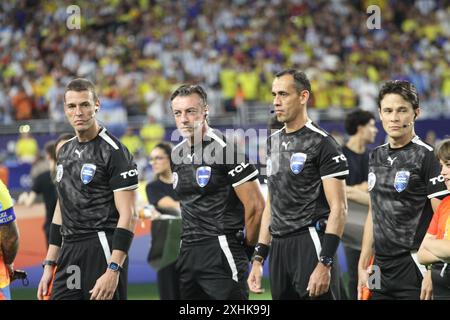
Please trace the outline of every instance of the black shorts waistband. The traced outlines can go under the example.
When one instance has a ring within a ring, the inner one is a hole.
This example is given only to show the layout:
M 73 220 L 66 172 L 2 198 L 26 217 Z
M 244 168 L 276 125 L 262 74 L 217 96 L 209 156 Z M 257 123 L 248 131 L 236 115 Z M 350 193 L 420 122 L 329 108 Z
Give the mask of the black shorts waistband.
M 208 244 L 214 241 L 217 241 L 220 236 L 225 236 L 228 240 L 241 242 L 243 243 L 245 235 L 244 234 L 242 230 L 237 230 L 239 231 L 234 231 L 220 235 L 212 236 L 206 236 L 192 237 L 184 239 L 182 239 L 182 246 L 187 245 L 185 246 Z
M 91 232 L 76 234 L 74 234 L 63 236 L 63 241 L 69 243 L 83 241 L 90 240 L 96 238 L 98 238 L 98 233 L 100 232 L 104 232 L 107 236 L 111 236 L 115 233 L 114 232 L 113 230 L 102 230 L 104 231 Z
M 305 226 L 302 227 L 296 230 L 286 234 L 281 235 L 273 234 L 272 235 L 273 238 L 288 238 L 297 236 L 309 232 L 309 230 L 312 226 L 319 234 L 323 234 L 325 233 L 328 217 L 321 217 L 309 225 Z

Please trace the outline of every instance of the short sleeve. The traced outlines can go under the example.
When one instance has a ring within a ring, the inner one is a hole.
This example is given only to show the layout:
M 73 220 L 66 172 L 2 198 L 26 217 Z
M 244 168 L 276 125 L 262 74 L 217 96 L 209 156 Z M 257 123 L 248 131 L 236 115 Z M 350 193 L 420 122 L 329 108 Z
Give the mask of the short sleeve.
M 136 189 L 138 186 L 138 172 L 136 164 L 134 163 L 132 155 L 128 151 L 122 144 L 120 147 L 111 151 L 110 160 L 108 164 L 108 171 L 110 175 L 109 185 L 113 191 L 130 190 Z
M 152 182 L 148 184 L 147 183 L 146 190 L 147 198 L 149 203 L 155 206 L 157 206 L 157 203 L 165 196 L 164 191 L 160 188 L 156 182 Z
M 345 179 L 349 173 L 347 161 L 346 157 L 343 153 L 341 147 L 337 143 L 332 137 L 329 136 L 323 139 L 319 147 L 318 158 L 319 172 L 322 179 L 330 178 Z
M 233 150 L 233 161 L 230 163 L 225 162 L 225 166 L 227 171 L 227 178 L 229 182 L 234 188 L 248 181 L 256 180 L 258 176 L 258 171 L 254 165 L 250 163 L 248 157 L 243 152 L 238 151 L 238 147 L 235 143 Z M 227 152 L 228 143 L 225 149 L 225 154 L 229 154 Z

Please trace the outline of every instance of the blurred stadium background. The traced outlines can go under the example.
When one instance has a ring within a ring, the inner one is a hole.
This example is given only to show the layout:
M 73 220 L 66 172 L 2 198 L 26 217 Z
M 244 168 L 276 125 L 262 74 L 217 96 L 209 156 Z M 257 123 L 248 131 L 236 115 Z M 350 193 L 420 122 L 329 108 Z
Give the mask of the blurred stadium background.
M 309 108 L 310 117 L 334 135 L 342 144 L 346 139 L 343 127 L 343 120 L 347 112 L 359 108 L 377 113 L 376 98 L 378 90 L 383 82 L 390 79 L 406 79 L 414 83 L 419 91 L 422 113 L 416 124 L 416 133 L 432 145 L 449 133 L 450 103 L 450 1 L 439 0 L 379 1 L 245 0 L 200 0 L 166 1 L 150 0 L 62 1 L 15 0 L 0 2 L 0 178 L 5 181 L 16 199 L 21 192 L 30 190 L 33 177 L 47 168 L 42 149 L 46 142 L 71 129 L 63 115 L 63 94 L 65 84 L 74 77 L 87 77 L 97 84 L 102 105 L 98 120 L 123 141 L 134 154 L 141 174 L 140 202 L 146 203 L 144 185 L 153 178 L 147 154 L 158 141 L 169 140 L 175 127 L 167 99 L 175 87 L 186 82 L 199 82 L 208 89 L 211 125 L 218 128 L 265 128 L 270 117 L 271 85 L 274 73 L 286 67 L 303 69 L 311 79 L 313 95 Z M 17 206 L 18 220 L 22 238 L 16 266 L 30 273 L 30 287 L 36 286 L 41 274 L 40 264 L 45 254 L 45 241 L 42 229 L 45 208 L 41 202 L 30 207 Z M 158 298 L 155 285 L 155 273 L 146 262 L 150 239 L 150 227 L 148 220 L 139 225 L 130 255 L 130 298 Z M 370 15 L 366 11 L 369 5 L 378 5 L 381 15 L 381 29 L 369 29 L 366 22 Z M 21 283 L 14 283 L 12 293 L 14 298 L 34 298 L 35 289 L 22 289 Z M 384 131 L 380 129 L 376 144 L 385 141 Z M 69 29 L 79 21 L 81 28 Z M 78 11 L 67 8 L 77 4 Z

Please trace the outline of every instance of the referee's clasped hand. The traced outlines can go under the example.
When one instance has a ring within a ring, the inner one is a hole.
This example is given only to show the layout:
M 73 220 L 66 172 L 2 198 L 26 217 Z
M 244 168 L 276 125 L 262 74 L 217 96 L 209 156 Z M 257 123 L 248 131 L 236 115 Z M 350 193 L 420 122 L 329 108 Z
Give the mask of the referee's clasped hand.
M 98 278 L 93 289 L 88 292 L 92 294 L 91 295 L 90 300 L 111 300 L 113 297 L 119 282 L 119 272 L 113 271 L 109 269 L 99 278 Z
M 259 294 L 264 293 L 264 288 L 262 288 L 262 284 L 263 268 L 261 263 L 257 261 L 254 261 L 252 265 L 251 271 L 247 280 L 248 285 L 251 292 Z
M 331 267 L 328 267 L 319 262 L 310 277 L 307 289 L 309 292 L 309 296 L 313 298 L 318 297 L 328 292 L 330 284 L 331 276 Z

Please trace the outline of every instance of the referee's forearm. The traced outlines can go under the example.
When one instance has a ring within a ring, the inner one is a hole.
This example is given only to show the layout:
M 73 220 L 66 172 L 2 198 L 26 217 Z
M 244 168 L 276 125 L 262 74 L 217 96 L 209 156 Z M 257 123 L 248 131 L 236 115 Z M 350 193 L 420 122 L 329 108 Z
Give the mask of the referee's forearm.
M 369 208 L 368 216 L 367 216 L 364 228 L 363 237 L 361 248 L 361 252 L 359 261 L 358 266 L 361 270 L 367 268 L 370 262 L 371 258 L 373 254 L 373 226 L 371 208 Z
M 134 214 L 130 213 L 131 214 L 121 215 L 120 217 L 117 226 L 117 228 L 122 228 L 130 231 L 134 233 L 135 228 L 137 219 L 136 218 Z
M 264 209 L 261 222 L 261 226 L 259 236 L 258 242 L 263 244 L 270 245 L 271 239 L 271 235 L 269 229 L 271 222 L 271 218 L 270 203 L 266 201 L 266 206 Z
M 135 213 L 136 209 L 135 208 L 135 190 L 131 191 L 120 191 L 114 193 L 115 204 L 120 216 L 118 221 L 117 228 L 121 228 L 126 229 L 132 232 L 134 232 L 137 216 Z
M 245 217 L 246 233 L 247 243 L 250 245 L 255 245 L 257 242 L 260 228 L 261 224 L 262 214 L 264 208 L 263 203 L 261 204 L 257 201 L 250 207 L 245 208 Z
M 345 202 L 342 202 L 331 207 L 326 229 L 325 233 L 329 233 L 334 234 L 340 237 L 342 237 L 343 234 L 346 221 L 347 213 L 347 208 Z
M 48 248 L 47 254 L 45 260 L 57 261 L 59 257 L 60 249 L 61 248 L 55 245 L 50 244 Z

